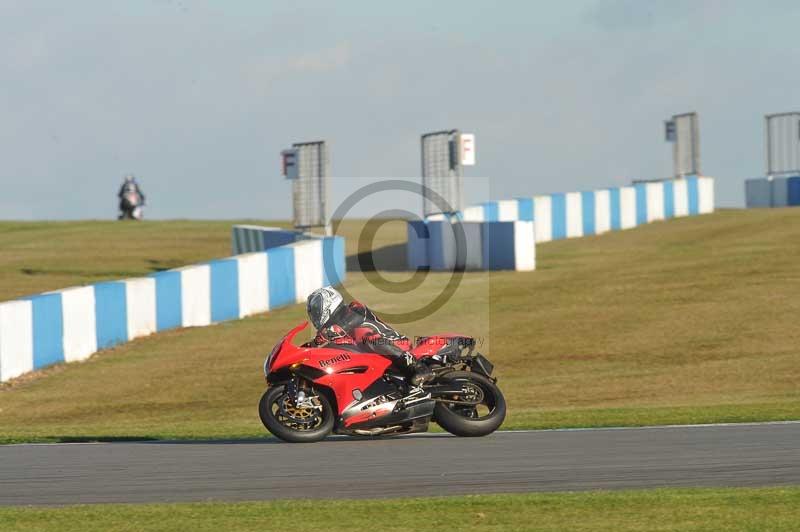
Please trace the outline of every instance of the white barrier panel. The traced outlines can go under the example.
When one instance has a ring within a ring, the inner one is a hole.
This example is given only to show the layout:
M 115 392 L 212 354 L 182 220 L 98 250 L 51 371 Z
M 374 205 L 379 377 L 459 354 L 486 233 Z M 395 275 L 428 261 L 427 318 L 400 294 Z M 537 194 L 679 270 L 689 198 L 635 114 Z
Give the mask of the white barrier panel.
M 636 192 L 634 187 L 620 187 L 620 221 L 621 229 L 628 229 L 636 226 Z
M 698 180 L 699 208 L 699 214 L 705 214 L 714 212 L 714 185 L 713 178 L 709 177 L 699 177 Z
M 536 236 L 536 243 L 552 241 L 552 205 L 550 196 L 537 196 L 533 198 L 534 206 L 534 217 Z
M 198 326 L 205 326 L 211 324 L 210 267 L 206 265 L 197 265 L 178 269 L 181 276 L 182 327 Z
M 675 217 L 683 217 L 689 215 L 689 207 L 687 181 L 684 179 L 678 179 L 674 181 L 674 211 Z
M 0 304 L 0 382 L 14 378 L 33 370 L 33 342 L 32 319 L 32 303 L 28 301 L 11 301 Z
M 601 234 L 611 230 L 611 217 L 610 194 L 608 190 L 604 189 L 594 191 L 595 207 L 595 234 Z
M 459 225 L 463 230 L 465 250 L 461 261 L 457 260 L 458 251 L 453 228 L 450 223 L 431 219 L 427 224 L 428 239 L 419 239 L 415 245 L 426 245 L 425 252 L 430 259 L 430 270 L 450 271 L 454 268 L 462 268 L 470 270 L 512 270 L 525 271 L 535 269 L 535 247 L 536 243 L 535 222 L 531 221 L 485 222 L 464 222 Z M 419 224 L 419 221 L 409 221 L 407 225 Z M 417 230 L 409 228 L 410 235 Z M 409 240 L 409 247 L 413 243 Z
M 126 305 L 128 340 L 149 335 L 156 332 L 156 283 L 154 278 L 136 278 L 125 280 Z
M 530 271 L 535 270 L 535 222 L 517 221 L 514 224 L 514 239 L 515 271 Z
M 461 228 L 463 229 L 464 241 L 466 248 L 463 259 L 463 263 L 459 264 L 457 262 L 458 257 L 454 257 L 453 261 L 456 267 L 463 268 L 467 270 L 483 270 L 482 228 L 483 222 L 465 222 L 460 224 Z M 455 246 L 454 252 L 458 252 Z
M 573 192 L 565 194 L 566 210 L 566 234 L 567 238 L 579 237 L 583 236 L 582 195 L 578 192 Z
M 540 243 L 563 238 L 572 238 L 604 233 L 612 230 L 633 228 L 638 225 L 673 217 L 710 213 L 714 210 L 714 178 L 703 176 L 644 183 L 631 186 L 585 192 L 570 192 L 512 200 L 490 201 L 464 209 L 463 221 L 503 222 L 508 221 L 529 221 L 532 217 L 536 227 L 536 242 Z M 800 204 L 800 176 L 796 176 L 797 183 L 788 184 L 786 179 L 776 180 L 780 192 L 775 200 L 777 205 Z M 789 197 L 789 189 L 794 196 Z
M 528 221 L 516 221 L 514 222 L 487 222 L 480 224 L 482 256 L 481 263 L 481 270 L 506 270 L 527 271 L 535 269 L 535 229 L 534 222 Z
M 68 362 L 86 359 L 97 350 L 96 339 L 95 304 L 93 286 L 86 286 L 59 291 L 61 295 L 63 324 L 63 344 L 64 360 Z
M 653 221 L 664 220 L 664 186 L 663 182 L 646 183 L 647 213 L 647 219 L 648 223 Z
M 273 307 L 304 300 L 308 294 L 330 280 L 339 283 L 345 276 L 345 249 L 342 237 L 324 238 L 298 235 L 308 239 L 279 249 L 228 258 L 159 273 L 150 277 L 100 283 L 95 285 L 33 295 L 23 300 L 0 303 L 0 381 L 6 381 L 27 372 L 57 363 L 85 360 L 100 348 L 107 348 L 154 332 L 179 327 L 201 326 L 268 310 L 272 301 Z M 334 264 L 334 270 L 326 278 L 323 266 L 324 255 Z M 270 292 L 283 295 L 271 301 Z M 268 269 L 274 258 L 273 272 Z
M 498 210 L 498 221 L 515 221 L 519 219 L 518 200 L 502 200 L 497 202 Z
M 295 277 L 295 292 L 297 302 L 305 302 L 310 293 L 322 286 L 323 280 L 322 240 L 307 240 L 290 245 L 294 251 Z
M 478 205 L 476 206 L 471 206 L 464 209 L 463 214 L 463 220 L 472 222 L 473 221 L 479 222 L 484 221 L 484 209 L 482 205 Z M 429 219 L 433 219 L 430 216 Z M 439 219 L 445 219 L 443 217 Z
M 238 268 L 239 311 L 240 317 L 256 314 L 269 310 L 268 267 L 267 254 L 262 252 L 237 256 Z

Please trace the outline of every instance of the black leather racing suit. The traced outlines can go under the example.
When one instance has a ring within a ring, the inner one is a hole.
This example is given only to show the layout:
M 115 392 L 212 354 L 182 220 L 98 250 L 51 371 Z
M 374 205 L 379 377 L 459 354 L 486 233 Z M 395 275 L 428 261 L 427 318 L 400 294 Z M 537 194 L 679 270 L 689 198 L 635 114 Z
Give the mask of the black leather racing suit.
M 308 344 L 317 346 L 329 343 L 341 345 L 354 345 L 364 350 L 369 351 L 391 358 L 394 365 L 407 371 L 411 371 L 416 362 L 412 354 L 407 353 L 411 347 L 410 340 L 378 318 L 369 308 L 357 301 L 353 301 L 348 305 L 341 305 L 334 313 L 323 328 L 318 331 L 316 337 Z

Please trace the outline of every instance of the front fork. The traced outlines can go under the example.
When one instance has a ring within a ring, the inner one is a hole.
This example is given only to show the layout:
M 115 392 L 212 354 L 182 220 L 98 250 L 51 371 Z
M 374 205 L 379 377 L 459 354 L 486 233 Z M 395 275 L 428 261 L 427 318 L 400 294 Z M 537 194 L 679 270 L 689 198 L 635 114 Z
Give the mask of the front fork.
M 322 410 L 322 407 L 318 400 L 316 400 L 317 394 L 313 389 L 307 380 L 294 374 L 286 385 L 286 393 L 296 408 L 309 408 Z

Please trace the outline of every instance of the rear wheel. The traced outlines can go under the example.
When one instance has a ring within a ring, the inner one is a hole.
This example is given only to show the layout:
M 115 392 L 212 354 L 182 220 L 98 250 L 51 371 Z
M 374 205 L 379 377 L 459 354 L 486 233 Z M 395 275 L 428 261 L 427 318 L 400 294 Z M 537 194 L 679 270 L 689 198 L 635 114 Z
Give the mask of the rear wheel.
M 434 411 L 435 421 L 443 428 L 450 433 L 458 436 L 475 437 L 488 435 L 498 429 L 504 420 L 506 413 L 506 404 L 503 394 L 492 380 L 478 373 L 463 371 L 454 371 L 438 377 L 437 382 L 459 383 L 463 393 L 437 401 Z
M 323 394 L 316 394 L 306 399 L 305 404 L 297 406 L 287 392 L 285 385 L 271 386 L 263 395 L 259 403 L 259 413 L 262 423 L 273 435 L 287 442 L 305 443 L 316 442 L 325 438 L 333 429 L 335 416 L 331 404 Z

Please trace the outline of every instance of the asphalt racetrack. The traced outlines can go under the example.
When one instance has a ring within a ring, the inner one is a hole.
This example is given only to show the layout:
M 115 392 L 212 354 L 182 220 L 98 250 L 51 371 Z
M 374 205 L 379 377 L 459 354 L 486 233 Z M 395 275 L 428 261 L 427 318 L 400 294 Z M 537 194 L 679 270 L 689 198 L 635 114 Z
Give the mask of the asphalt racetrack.
M 218 500 L 257 500 L 283 498 L 361 498 L 515 492 L 701 486 L 775 486 L 800 484 L 800 423 L 782 423 L 616 429 L 499 432 L 486 438 L 469 439 L 437 434 L 363 440 L 335 437 L 318 444 L 285 444 L 272 439 L 219 442 L 136 442 L 69 444 L 31 444 L 0 446 L 0 501 L 1 505 L 167 502 Z

